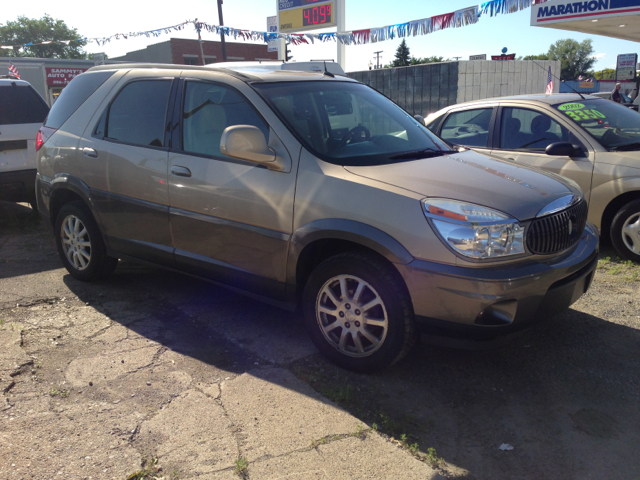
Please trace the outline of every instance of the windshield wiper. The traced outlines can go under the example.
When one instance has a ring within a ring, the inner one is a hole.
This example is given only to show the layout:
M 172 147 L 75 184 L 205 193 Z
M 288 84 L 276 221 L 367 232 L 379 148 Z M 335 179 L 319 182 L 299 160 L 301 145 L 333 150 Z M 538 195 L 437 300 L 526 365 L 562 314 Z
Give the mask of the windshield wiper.
M 441 156 L 454 153 L 458 153 L 453 150 L 434 150 L 430 148 L 426 149 L 406 152 L 388 157 L 392 160 L 399 159 L 410 159 L 429 158 Z
M 628 151 L 639 150 L 640 148 L 640 142 L 634 142 L 632 143 L 616 146 L 609 148 L 609 151 Z

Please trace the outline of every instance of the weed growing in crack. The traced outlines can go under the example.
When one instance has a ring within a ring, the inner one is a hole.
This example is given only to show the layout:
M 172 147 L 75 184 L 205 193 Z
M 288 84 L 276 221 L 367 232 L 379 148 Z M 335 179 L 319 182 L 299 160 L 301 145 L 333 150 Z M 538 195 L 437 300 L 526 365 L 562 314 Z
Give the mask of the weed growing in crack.
M 355 431 L 350 435 L 361 439 L 365 437 L 366 432 L 370 430 L 371 429 L 365 428 L 360 424 L 359 423 L 356 427 Z
M 161 468 L 157 467 L 158 459 L 154 457 L 150 460 L 143 459 L 141 467 L 142 469 L 127 476 L 125 480 L 152 480 L 164 477 L 162 476 Z
M 69 391 L 62 389 L 57 389 L 56 387 L 52 387 L 49 392 L 49 395 L 53 397 L 58 396 L 62 398 L 65 398 L 69 396 Z
M 426 460 L 432 465 L 438 465 L 443 459 L 437 455 L 435 448 L 430 447 L 432 448 L 428 448 L 426 456 Z
M 245 477 L 244 476 L 248 468 L 249 463 L 245 457 L 241 457 L 235 461 L 235 468 L 234 472 L 238 475 Z

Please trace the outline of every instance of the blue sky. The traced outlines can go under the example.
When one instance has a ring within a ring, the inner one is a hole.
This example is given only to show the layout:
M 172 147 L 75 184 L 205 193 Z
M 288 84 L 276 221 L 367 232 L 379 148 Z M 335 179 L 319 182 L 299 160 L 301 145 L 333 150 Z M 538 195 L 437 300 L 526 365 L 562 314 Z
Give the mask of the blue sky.
M 422 57 L 436 55 L 446 57 L 461 57 L 465 59 L 474 54 L 498 54 L 504 46 L 517 55 L 546 53 L 550 44 L 559 39 L 572 38 L 577 40 L 592 39 L 597 61 L 595 69 L 614 67 L 617 53 L 637 53 L 640 49 L 638 43 L 551 29 L 529 26 L 530 10 L 516 13 L 494 17 L 483 16 L 478 24 L 456 29 L 450 29 L 423 36 L 409 37 L 407 41 L 412 55 Z M 0 24 L 16 19 L 18 15 L 39 17 L 46 13 L 65 22 L 87 37 L 101 37 L 119 33 L 137 32 L 168 26 L 197 18 L 211 24 L 218 24 L 216 0 L 182 0 L 178 2 L 142 2 L 134 0 L 112 0 L 102 5 L 78 0 L 17 2 L 6 0 L 0 12 Z M 346 30 L 353 30 L 385 26 L 442 14 L 474 5 L 473 0 L 417 0 L 393 1 L 371 0 L 346 0 Z M 223 9 L 225 25 L 237 28 L 264 31 L 266 27 L 266 17 L 276 13 L 276 0 L 224 0 Z M 400 40 L 397 39 L 373 44 L 346 47 L 347 71 L 364 70 L 374 59 L 373 51 L 383 50 L 382 62 L 387 63 L 392 59 Z M 106 52 L 111 58 L 173 37 L 182 38 L 198 38 L 194 30 L 190 27 L 182 31 L 156 37 L 113 41 L 102 47 L 92 43 L 85 48 L 90 52 Z M 290 47 L 295 60 L 302 60 L 337 57 L 335 43 Z M 204 40 L 218 40 L 216 35 L 204 32 Z

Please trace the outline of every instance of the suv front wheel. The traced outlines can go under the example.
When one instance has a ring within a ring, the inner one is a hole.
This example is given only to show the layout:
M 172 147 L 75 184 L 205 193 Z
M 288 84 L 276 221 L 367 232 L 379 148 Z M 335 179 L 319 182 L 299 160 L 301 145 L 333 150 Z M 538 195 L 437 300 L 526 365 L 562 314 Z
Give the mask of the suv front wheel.
M 106 278 L 117 268 L 118 259 L 107 256 L 105 246 L 99 229 L 90 211 L 81 201 L 75 201 L 64 205 L 60 210 L 56 218 L 55 226 L 56 240 L 59 254 L 65 267 L 72 276 L 83 281 L 91 281 Z
M 611 227 L 611 240 L 618 253 L 625 258 L 636 262 L 640 262 L 640 200 L 635 200 L 622 207 L 614 217 Z
M 326 260 L 315 268 L 308 280 L 303 293 L 303 313 L 306 326 L 313 341 L 322 354 L 335 363 L 346 369 L 364 372 L 382 369 L 400 360 L 413 346 L 416 339 L 410 298 L 397 274 L 387 265 L 373 256 L 357 252 L 350 252 L 337 255 Z

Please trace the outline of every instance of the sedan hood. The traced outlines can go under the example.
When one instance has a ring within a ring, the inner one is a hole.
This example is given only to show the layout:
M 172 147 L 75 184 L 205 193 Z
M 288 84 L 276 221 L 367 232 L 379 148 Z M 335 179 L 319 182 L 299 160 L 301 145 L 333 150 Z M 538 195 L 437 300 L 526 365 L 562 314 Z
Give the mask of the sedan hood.
M 468 202 L 498 210 L 522 221 L 533 218 L 548 204 L 561 197 L 571 194 L 583 195 L 579 189 L 571 185 L 563 177 L 539 170 L 486 156 L 469 150 L 450 155 L 376 166 L 348 166 L 344 168 L 351 173 L 418 193 L 428 197 L 439 197 Z

